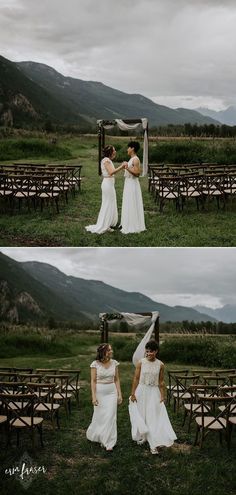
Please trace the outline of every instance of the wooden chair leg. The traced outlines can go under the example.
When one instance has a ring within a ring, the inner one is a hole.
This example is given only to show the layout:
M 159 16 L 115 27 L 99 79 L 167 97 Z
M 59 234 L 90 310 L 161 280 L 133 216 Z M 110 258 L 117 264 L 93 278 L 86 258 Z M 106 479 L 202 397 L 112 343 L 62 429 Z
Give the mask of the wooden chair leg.
M 40 442 L 42 447 L 44 447 L 42 433 L 42 424 L 37 428 L 39 428 Z
M 196 433 L 196 434 L 194 442 L 194 446 L 196 446 L 198 442 L 199 427 L 197 424 Z
M 17 447 L 19 447 L 20 441 L 19 440 L 20 432 L 18 428 L 16 432 L 17 434 Z

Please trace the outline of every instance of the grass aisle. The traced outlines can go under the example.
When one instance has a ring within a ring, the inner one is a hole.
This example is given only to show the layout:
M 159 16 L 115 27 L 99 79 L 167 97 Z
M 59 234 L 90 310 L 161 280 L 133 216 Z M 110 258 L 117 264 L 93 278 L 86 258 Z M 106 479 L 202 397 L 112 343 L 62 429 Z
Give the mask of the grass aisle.
M 75 355 L 66 357 L 36 355 L 0 360 L 0 366 L 63 367 L 80 367 L 83 390 L 81 392 L 81 402 L 79 411 L 73 400 L 71 417 L 67 420 L 64 413 L 60 414 L 61 429 L 53 431 L 49 423 L 44 423 L 44 448 L 36 448 L 36 454 L 32 452 L 30 441 L 25 437 L 19 449 L 13 447 L 4 452 L 2 435 L 0 456 L 1 466 L 1 495 L 21 495 L 27 492 L 18 480 L 5 476 L 5 469 L 19 463 L 20 457 L 26 452 L 31 456 L 33 465 L 46 467 L 47 473 L 35 475 L 29 489 L 28 493 L 51 495 L 63 495 L 68 492 L 72 495 L 127 495 L 131 493 L 137 495 L 149 495 L 157 493 L 163 495 L 201 495 L 205 492 L 209 495 L 235 495 L 236 490 L 235 467 L 235 434 L 232 443 L 230 454 L 224 442 L 223 447 L 219 447 L 217 435 L 209 435 L 202 450 L 193 446 L 195 427 L 189 435 L 182 425 L 182 413 L 174 414 L 172 408 L 167 408 L 179 441 L 174 447 L 163 450 L 160 456 L 152 456 L 147 446 L 137 446 L 131 439 L 127 405 L 133 371 L 132 363 L 121 362 L 120 370 L 124 402 L 118 411 L 118 443 L 112 454 L 108 454 L 97 445 L 89 443 L 86 439 L 85 433 L 92 416 L 89 379 L 89 365 L 94 357 L 98 337 L 91 336 L 86 344 L 79 339 L 73 339 L 73 348 Z M 169 363 L 168 367 L 177 368 L 174 363 Z
M 140 178 L 143 195 L 147 231 L 140 234 L 123 235 L 120 231 L 98 235 L 93 235 L 85 231 L 85 226 L 96 222 L 101 202 L 101 180 L 97 172 L 97 139 L 81 137 L 62 141 L 62 145 L 69 148 L 74 158 L 66 163 L 79 163 L 83 165 L 82 174 L 82 193 L 73 198 L 70 194 L 68 205 L 64 205 L 60 200 L 60 213 L 56 214 L 55 210 L 51 207 L 45 207 L 43 212 L 28 212 L 25 208 L 13 215 L 1 211 L 0 220 L 0 246 L 129 246 L 236 246 L 236 231 L 235 227 L 236 209 L 235 200 L 228 203 L 225 210 L 221 209 L 218 212 L 215 200 L 210 202 L 205 211 L 197 211 L 195 202 L 190 202 L 189 207 L 180 213 L 176 213 L 173 203 L 165 205 L 164 213 L 160 214 L 158 207 L 147 189 L 147 178 Z M 119 212 L 119 218 L 121 210 L 123 183 L 123 173 L 116 175 L 116 187 Z M 39 161 L 50 161 L 50 158 L 38 157 Z M 116 145 L 116 138 L 111 141 Z M 117 141 L 118 146 L 121 141 Z

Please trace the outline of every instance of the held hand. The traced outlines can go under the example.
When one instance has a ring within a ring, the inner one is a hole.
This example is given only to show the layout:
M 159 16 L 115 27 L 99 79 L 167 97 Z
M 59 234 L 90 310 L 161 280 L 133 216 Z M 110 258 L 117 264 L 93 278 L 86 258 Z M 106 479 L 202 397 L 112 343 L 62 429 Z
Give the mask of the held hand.
M 93 399 L 95 400 L 92 400 L 92 404 L 95 406 L 99 406 L 97 405 L 99 404 L 97 399 Z
M 123 401 L 123 400 L 122 396 L 118 396 L 117 401 L 119 406 L 120 405 L 121 405 Z
M 164 402 L 165 400 L 164 396 L 161 396 L 160 399 L 160 403 Z
M 132 402 L 137 402 L 137 400 L 135 394 L 131 394 L 130 398 Z

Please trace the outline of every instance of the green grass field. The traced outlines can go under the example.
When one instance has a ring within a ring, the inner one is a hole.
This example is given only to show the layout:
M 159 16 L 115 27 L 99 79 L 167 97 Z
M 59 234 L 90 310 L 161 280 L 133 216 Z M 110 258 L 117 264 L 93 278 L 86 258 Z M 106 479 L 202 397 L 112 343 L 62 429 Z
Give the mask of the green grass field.
M 46 467 L 46 473 L 35 475 L 27 493 L 54 495 L 63 495 L 67 492 L 73 495 L 124 495 L 132 493 L 139 495 L 159 494 L 164 495 L 201 495 L 205 492 L 210 495 L 236 495 L 235 460 L 236 439 L 234 435 L 231 449 L 229 453 L 225 444 L 219 445 L 217 435 L 213 434 L 206 439 L 202 450 L 194 446 L 195 428 L 188 435 L 186 427 L 182 427 L 182 411 L 174 415 L 172 406 L 167 409 L 179 441 L 172 448 L 164 449 L 159 456 L 152 456 L 146 446 L 137 446 L 131 439 L 129 419 L 127 407 L 134 367 L 129 361 L 121 361 L 120 371 L 124 402 L 118 412 L 118 443 L 112 454 L 108 454 L 97 445 L 89 443 L 86 439 L 85 433 L 92 416 L 92 407 L 90 399 L 89 364 L 94 359 L 96 347 L 99 342 L 99 335 L 93 334 L 89 335 L 77 334 L 73 332 L 60 333 L 56 339 L 53 330 L 49 334 L 49 347 L 43 352 L 37 349 L 37 338 L 35 342 L 35 350 L 32 342 L 31 355 L 21 350 L 21 354 L 13 358 L 7 357 L 0 359 L 0 366 L 11 366 L 54 367 L 67 368 L 80 367 L 82 384 L 80 408 L 79 411 L 74 400 L 72 404 L 72 414 L 67 421 L 63 410 L 60 415 L 61 429 L 53 431 L 49 423 L 44 423 L 44 448 L 38 447 L 35 453 L 32 452 L 30 440 L 22 436 L 22 442 L 19 450 L 14 445 L 6 452 L 3 447 L 3 436 L 0 437 L 1 443 L 0 459 L 1 463 L 1 494 L 20 495 L 27 492 L 19 481 L 5 474 L 5 469 L 19 464 L 21 456 L 26 452 L 30 455 L 33 465 Z M 56 344 L 54 353 L 50 347 L 52 338 L 57 344 L 63 341 L 66 345 L 65 356 L 61 355 Z M 166 368 L 179 369 L 183 366 L 172 363 L 166 363 Z M 37 334 L 44 338 L 47 331 L 38 331 Z M 119 337 L 111 336 L 111 342 L 115 342 Z M 25 329 L 22 333 L 26 336 L 31 333 Z
M 14 215 L 4 212 L 1 206 L 0 223 L 0 246 L 139 246 L 231 246 L 236 246 L 236 231 L 235 227 L 236 201 L 228 202 L 225 209 L 217 210 L 216 201 L 209 202 L 205 210 L 197 211 L 195 202 L 189 202 L 189 208 L 180 213 L 175 211 L 173 203 L 165 205 L 164 212 L 160 214 L 158 205 L 155 204 L 153 198 L 148 192 L 147 178 L 140 178 L 143 195 L 147 231 L 140 234 L 134 234 L 124 235 L 117 231 L 100 235 L 89 234 L 85 230 L 85 226 L 96 222 L 101 202 L 100 178 L 97 171 L 98 167 L 97 160 L 98 150 L 96 137 L 83 136 L 76 138 L 68 138 L 62 137 L 58 139 L 58 162 L 79 163 L 83 165 L 82 174 L 82 192 L 74 197 L 69 196 L 69 204 L 65 205 L 60 200 L 60 211 L 59 215 L 52 207 L 46 207 L 42 213 L 40 210 L 28 212 L 25 207 L 19 212 L 15 209 Z M 177 163 L 182 157 L 198 160 L 200 152 L 194 154 L 191 143 L 185 142 L 184 156 L 182 151 L 183 146 L 179 140 L 174 143 L 170 142 L 171 150 L 167 147 L 166 141 L 161 144 L 150 145 L 150 157 L 155 152 L 155 157 L 172 157 L 174 148 Z M 22 156 L 29 161 L 46 161 L 55 163 L 56 159 L 47 155 L 47 147 L 40 146 L 41 151 L 45 148 L 45 155 L 38 156 L 38 148 L 33 155 L 34 146 L 29 146 Z M 125 145 L 129 138 L 115 138 L 107 137 L 107 143 L 111 142 L 118 148 L 118 160 L 125 159 Z M 116 185 L 119 214 L 121 210 L 123 183 L 123 173 L 116 175 Z M 68 153 L 71 158 L 66 160 L 62 160 L 63 153 Z M 203 159 L 207 158 L 205 142 Z M 188 157 L 185 149 L 191 147 Z M 9 163 L 14 160 L 7 155 Z M 152 145 L 156 148 L 153 152 Z

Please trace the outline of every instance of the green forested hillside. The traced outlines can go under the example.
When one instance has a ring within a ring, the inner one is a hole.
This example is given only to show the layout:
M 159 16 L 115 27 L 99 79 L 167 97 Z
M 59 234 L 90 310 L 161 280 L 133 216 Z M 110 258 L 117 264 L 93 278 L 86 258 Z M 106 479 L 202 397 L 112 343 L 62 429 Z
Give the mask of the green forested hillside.
M 132 118 L 148 117 L 150 126 L 191 123 L 216 123 L 216 121 L 195 111 L 183 109 L 175 110 L 155 103 L 151 100 L 139 94 L 128 94 L 109 87 L 99 82 L 82 80 L 63 76 L 51 67 L 35 62 L 26 62 L 14 63 L 0 56 L 0 125 L 19 127 L 36 126 L 40 127 L 47 122 L 67 126 L 72 124 L 87 130 L 95 126 L 97 119 Z

